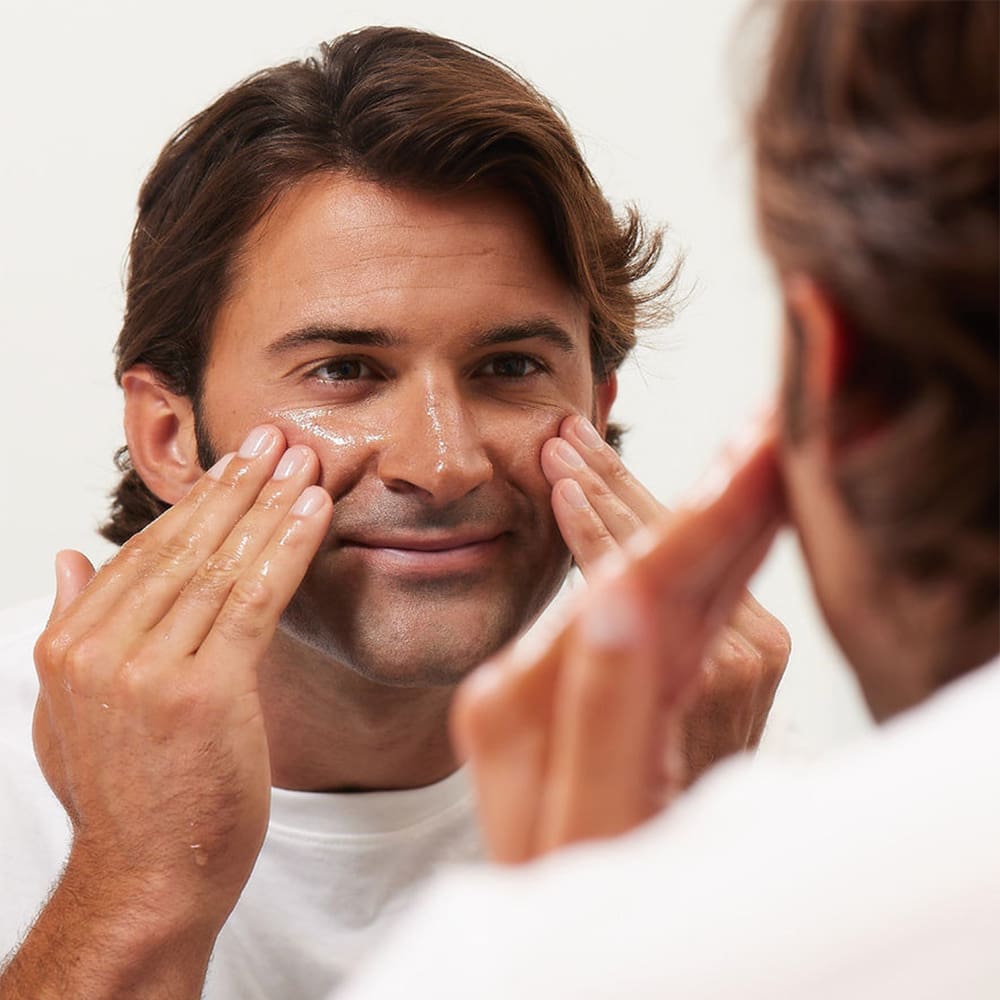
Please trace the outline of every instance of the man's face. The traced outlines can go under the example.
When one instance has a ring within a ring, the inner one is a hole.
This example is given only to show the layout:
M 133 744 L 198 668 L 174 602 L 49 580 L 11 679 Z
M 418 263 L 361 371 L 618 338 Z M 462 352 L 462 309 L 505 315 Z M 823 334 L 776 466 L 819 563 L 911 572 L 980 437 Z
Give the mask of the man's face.
M 580 411 L 603 427 L 611 392 L 592 378 L 586 307 L 557 272 L 530 217 L 514 200 L 494 192 L 437 197 L 384 187 L 338 173 L 310 178 L 284 194 L 268 217 L 250 235 L 231 294 L 215 323 L 200 407 L 201 430 L 217 454 L 236 448 L 248 429 L 261 421 L 277 424 L 291 443 L 308 444 L 320 456 L 322 483 L 335 500 L 332 529 L 283 620 L 284 634 L 374 679 L 395 684 L 453 683 L 533 619 L 558 589 L 570 562 L 550 509 L 550 489 L 540 469 L 539 451 L 567 414 Z

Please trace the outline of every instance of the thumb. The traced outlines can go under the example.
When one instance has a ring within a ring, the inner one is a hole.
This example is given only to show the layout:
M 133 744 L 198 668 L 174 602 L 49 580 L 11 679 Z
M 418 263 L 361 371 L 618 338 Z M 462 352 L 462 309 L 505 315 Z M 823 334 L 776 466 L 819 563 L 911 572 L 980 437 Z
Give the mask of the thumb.
M 95 570 L 88 557 L 75 550 L 63 550 L 57 553 L 55 560 L 56 594 L 52 610 L 49 617 L 50 622 L 56 619 L 69 606 L 95 574 Z

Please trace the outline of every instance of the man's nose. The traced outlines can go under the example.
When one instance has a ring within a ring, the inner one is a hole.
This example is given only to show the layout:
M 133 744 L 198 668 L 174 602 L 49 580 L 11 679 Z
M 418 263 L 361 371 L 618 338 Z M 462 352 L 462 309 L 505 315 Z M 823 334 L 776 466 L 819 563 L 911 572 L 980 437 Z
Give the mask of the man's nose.
M 492 478 L 494 469 L 480 431 L 458 386 L 428 379 L 410 387 L 398 397 L 399 406 L 379 457 L 378 472 L 382 481 L 393 491 L 420 494 L 423 499 L 436 505 L 445 505 L 461 498 Z

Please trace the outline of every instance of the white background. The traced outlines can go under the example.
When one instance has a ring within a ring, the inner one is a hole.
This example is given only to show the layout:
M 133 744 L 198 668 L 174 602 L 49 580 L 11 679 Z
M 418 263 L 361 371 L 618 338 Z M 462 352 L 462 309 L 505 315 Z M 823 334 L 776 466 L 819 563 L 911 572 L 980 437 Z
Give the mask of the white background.
M 315 43 L 368 23 L 415 25 L 457 38 L 509 62 L 561 106 L 580 137 L 589 162 L 613 202 L 636 201 L 652 220 L 669 222 L 677 246 L 685 250 L 689 303 L 670 329 L 647 334 L 647 344 L 625 368 L 616 416 L 632 427 L 624 452 L 633 469 L 665 502 L 676 497 L 773 389 L 778 342 L 778 309 L 767 266 L 754 241 L 743 125 L 744 106 L 755 80 L 759 33 L 736 0 L 574 3 L 515 0 L 489 4 L 455 0 L 372 0 L 276 3 L 108 0 L 14 3 L 3 0 L 0 74 L 4 111 L 0 182 L 0 318 L 3 353 L 0 417 L 8 450 L 0 497 L 7 552 L 0 580 L 0 607 L 50 590 L 52 556 L 59 547 L 77 547 L 99 560 L 112 550 L 94 534 L 115 478 L 110 456 L 121 442 L 121 396 L 113 381 L 112 346 L 120 323 L 125 257 L 139 184 L 170 133 L 227 87 L 257 68 L 307 54 Z M 772 751 L 811 754 L 867 726 L 856 690 L 813 608 L 794 542 L 780 541 L 755 583 L 755 592 L 792 631 L 794 651 L 766 740 Z

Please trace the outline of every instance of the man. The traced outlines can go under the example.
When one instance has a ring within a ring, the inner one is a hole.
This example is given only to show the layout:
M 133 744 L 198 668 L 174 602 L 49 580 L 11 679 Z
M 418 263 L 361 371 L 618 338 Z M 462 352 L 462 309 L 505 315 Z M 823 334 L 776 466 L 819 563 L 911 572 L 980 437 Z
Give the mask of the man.
M 124 547 L 99 573 L 77 552 L 59 555 L 55 607 L 34 652 L 40 682 L 33 741 L 45 777 L 70 819 L 71 836 L 16 748 L 6 757 L 5 918 L 10 944 L 52 891 L 0 981 L 0 997 L 322 996 L 354 962 L 423 876 L 446 860 L 475 858 L 480 848 L 463 774 L 447 736 L 447 713 L 455 684 L 537 616 L 561 585 L 572 555 L 584 572 L 661 510 L 606 445 L 617 367 L 630 349 L 659 246 L 632 215 L 617 221 L 586 168 L 566 125 L 540 95 L 505 68 L 450 41 L 394 28 L 347 34 L 312 59 L 262 72 L 225 94 L 170 141 L 141 190 L 118 358 L 128 444 L 107 536 Z M 781 627 L 746 597 L 701 703 L 690 715 L 686 750 L 694 769 L 757 740 L 788 649 Z M 33 627 L 16 620 L 7 658 L 23 665 Z
M 716 772 L 659 819 L 614 842 L 564 851 L 539 865 L 455 875 L 413 912 L 348 996 L 353 1000 L 411 996 L 416 982 L 437 998 L 792 998 L 864 1000 L 996 997 L 1000 979 L 1000 774 L 1000 585 L 998 430 L 1000 11 L 996 3 L 802 0 L 782 4 L 765 88 L 753 118 L 758 210 L 764 243 L 776 266 L 786 309 L 784 384 L 777 416 L 751 427 L 671 521 L 632 544 L 549 645 L 505 654 L 472 676 L 457 699 L 456 736 L 471 758 L 484 827 L 494 856 L 509 863 L 536 858 L 561 845 L 631 829 L 679 789 L 669 752 L 679 703 L 704 650 L 787 516 L 802 542 L 819 603 L 883 729 L 858 745 L 802 769 L 735 763 Z M 456 911 L 464 916 L 458 934 L 445 921 Z

